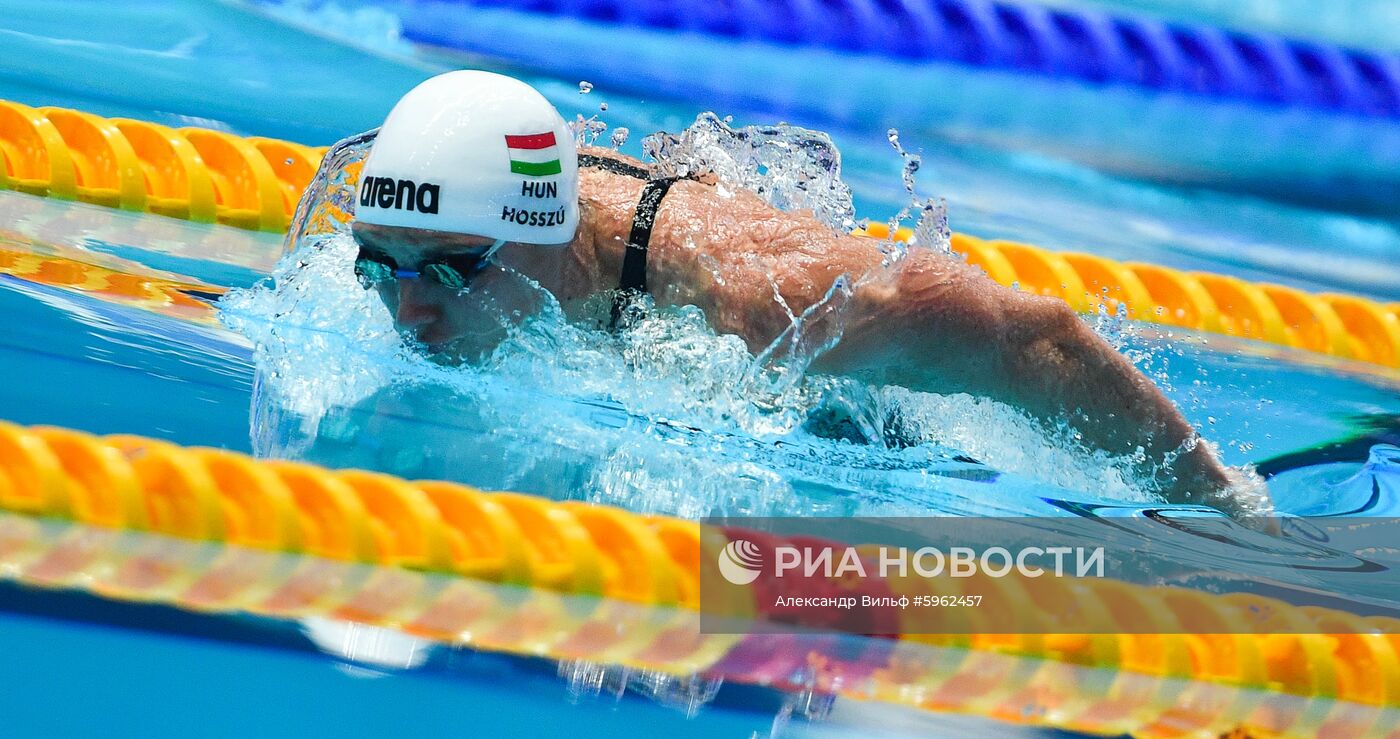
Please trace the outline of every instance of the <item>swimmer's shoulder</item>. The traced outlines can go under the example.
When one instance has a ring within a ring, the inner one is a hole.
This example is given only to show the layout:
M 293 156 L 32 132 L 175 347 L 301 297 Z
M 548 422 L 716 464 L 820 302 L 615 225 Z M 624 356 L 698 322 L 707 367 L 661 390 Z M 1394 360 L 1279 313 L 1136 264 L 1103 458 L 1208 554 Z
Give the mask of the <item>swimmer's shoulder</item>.
M 596 175 L 611 175 L 643 181 L 656 179 L 657 172 L 654 164 L 650 164 L 610 149 L 592 146 L 584 146 L 577 151 L 581 176 Z M 713 172 L 691 173 L 682 177 L 669 178 L 677 185 L 688 186 L 696 184 L 705 185 L 713 185 L 718 181 Z

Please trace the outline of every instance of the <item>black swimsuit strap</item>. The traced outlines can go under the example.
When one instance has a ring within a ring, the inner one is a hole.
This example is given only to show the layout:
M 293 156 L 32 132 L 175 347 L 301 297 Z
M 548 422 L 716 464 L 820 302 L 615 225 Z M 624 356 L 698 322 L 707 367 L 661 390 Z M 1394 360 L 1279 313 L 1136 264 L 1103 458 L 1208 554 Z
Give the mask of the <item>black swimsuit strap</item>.
M 653 172 L 615 159 L 587 154 L 580 154 L 578 158 L 580 167 L 594 167 L 625 176 L 646 180 L 637 206 L 624 253 L 623 263 L 617 292 L 612 305 L 612 326 L 616 326 L 626 303 L 635 295 L 647 292 L 646 269 L 647 255 L 650 239 L 661 202 L 673 184 L 682 179 L 693 179 L 693 177 L 675 177 L 653 178 Z
M 639 179 L 651 179 L 651 173 L 646 169 L 632 165 L 616 159 L 588 154 L 579 154 L 578 159 L 579 167 L 594 167 L 618 174 Z
M 625 248 L 620 280 L 612 305 L 612 327 L 616 327 L 626 303 L 635 296 L 647 293 L 646 267 L 648 247 L 658 210 L 662 200 L 673 184 L 683 178 L 669 177 L 647 181 L 643 188 L 634 216 L 632 227 Z
M 635 211 L 632 225 L 625 251 L 619 289 L 646 292 L 646 258 L 653 227 L 661 202 L 673 184 L 681 178 L 667 177 L 648 181 L 644 186 Z

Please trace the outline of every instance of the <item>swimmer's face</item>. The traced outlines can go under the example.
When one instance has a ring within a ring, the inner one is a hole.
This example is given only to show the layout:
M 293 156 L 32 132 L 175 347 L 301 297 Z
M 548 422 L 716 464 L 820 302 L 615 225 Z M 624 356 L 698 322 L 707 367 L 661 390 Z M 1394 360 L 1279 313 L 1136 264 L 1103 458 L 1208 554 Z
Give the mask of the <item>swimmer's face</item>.
M 480 306 L 471 291 L 424 277 L 393 277 L 374 284 L 374 288 L 393 318 L 396 329 L 405 336 L 422 343 L 432 354 L 457 357 L 463 354 L 461 344 L 468 338 L 481 333 Z M 493 239 L 417 229 L 357 223 L 352 224 L 353 236 L 360 248 L 379 258 L 385 258 L 404 270 L 419 270 L 423 265 L 441 261 L 451 264 L 469 264 L 491 246 Z M 476 274 L 466 274 L 473 287 L 484 286 L 498 278 L 491 273 L 499 271 L 488 268 Z

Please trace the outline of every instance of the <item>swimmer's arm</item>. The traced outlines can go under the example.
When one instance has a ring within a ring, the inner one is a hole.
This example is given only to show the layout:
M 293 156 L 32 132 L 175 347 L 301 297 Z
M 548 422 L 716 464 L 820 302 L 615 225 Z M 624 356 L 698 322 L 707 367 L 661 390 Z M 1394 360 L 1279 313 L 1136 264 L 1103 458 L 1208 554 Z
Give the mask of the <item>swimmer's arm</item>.
M 1196 436 L 1194 430 L 1161 391 L 1091 329 L 1063 301 L 1027 295 L 998 285 L 975 268 L 934 251 L 913 250 L 891 280 L 870 279 L 857 292 L 842 342 L 819 359 L 814 369 L 939 393 L 961 392 L 997 399 L 1050 423 L 1069 419 L 1090 446 L 1118 455 L 1132 454 L 1140 446 L 1150 460 L 1162 460 Z M 759 352 L 789 324 L 788 313 L 799 314 L 820 299 L 839 274 L 857 278 L 877 270 L 881 257 L 874 241 L 833 232 L 808 214 L 781 213 L 740 188 L 725 196 L 700 183 L 684 182 L 676 184 L 658 216 L 647 273 L 658 302 L 701 306 L 717 330 L 741 336 Z M 587 263 L 590 289 L 607 289 L 621 265 L 623 238 L 641 185 L 627 178 L 599 173 L 584 176 L 584 223 L 592 237 L 580 263 Z M 1176 457 L 1163 491 L 1175 502 L 1198 502 L 1237 512 L 1225 471 L 1206 445 L 1197 445 Z
M 1164 394 L 1060 300 L 1021 293 L 994 283 L 981 270 L 946 255 L 926 249 L 913 249 L 891 275 L 881 275 L 881 255 L 876 241 L 832 232 L 808 215 L 779 213 L 744 196 L 713 205 L 703 189 L 683 189 L 672 218 L 658 221 L 668 232 L 655 267 L 666 273 L 659 284 L 690 286 L 667 302 L 701 305 L 717 330 L 744 336 L 753 350 L 761 350 L 790 323 L 789 311 L 796 315 L 821 299 L 836 277 L 845 274 L 858 283 L 841 342 L 817 360 L 814 370 L 931 392 L 964 393 L 1000 400 L 1050 424 L 1068 420 L 1089 447 L 1130 456 L 1141 446 L 1149 463 L 1175 457 L 1162 482 L 1163 493 L 1174 502 L 1205 503 L 1233 513 L 1240 510 L 1223 467 L 1205 444 L 1191 444 L 1196 432 Z M 698 224 L 707 238 L 677 239 L 686 223 Z
M 844 341 L 819 361 L 819 370 L 867 376 L 877 381 L 943 393 L 962 392 L 998 399 L 1047 422 L 1069 421 L 1089 446 L 1125 456 L 1142 447 L 1149 461 L 1161 461 L 1182 451 L 1169 468 L 1170 479 L 1161 479 L 1163 491 L 1172 502 L 1208 504 L 1232 513 L 1240 510 L 1224 468 L 1205 444 L 1195 444 L 1196 432 L 1162 392 L 1060 300 L 1021 293 L 996 284 L 974 268 L 932 251 L 911 252 L 890 289 L 874 286 L 857 293 L 856 309 Z

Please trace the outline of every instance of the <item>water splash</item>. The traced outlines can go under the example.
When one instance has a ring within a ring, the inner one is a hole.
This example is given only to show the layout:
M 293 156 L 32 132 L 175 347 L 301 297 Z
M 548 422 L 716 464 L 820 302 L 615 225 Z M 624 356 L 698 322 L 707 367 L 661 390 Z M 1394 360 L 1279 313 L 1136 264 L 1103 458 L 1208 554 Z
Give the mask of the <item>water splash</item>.
M 916 392 L 900 387 L 880 388 L 879 402 L 899 427 L 899 436 L 908 443 L 934 444 L 957 449 L 997 469 L 1027 472 L 1034 469 L 1036 478 L 1046 483 L 1070 489 L 1103 491 L 1104 497 L 1120 501 L 1149 503 L 1159 499 L 1141 486 L 1136 470 L 1144 460 L 1138 455 L 1116 456 L 1104 452 L 1086 449 L 1078 431 L 1063 423 L 1050 429 L 1021 412 L 992 400 L 963 394 L 943 395 Z
M 952 257 L 951 234 L 946 201 L 942 198 L 922 198 L 916 194 L 917 177 L 922 165 L 922 157 L 905 150 L 900 142 L 897 129 L 892 128 L 887 130 L 887 139 L 902 161 L 901 179 L 909 200 L 887 223 L 888 230 L 893 237 L 910 217 L 914 218 L 912 232 L 907 242 L 912 247 L 928 248 Z
M 816 359 L 839 343 L 845 331 L 845 320 L 854 291 L 851 279 L 841 274 L 833 283 L 822 298 L 799 315 L 793 315 L 774 284 L 773 289 L 774 298 L 787 312 L 789 325 L 757 358 L 745 379 L 744 386 L 752 392 L 759 393 L 757 402 L 778 411 L 807 411 L 811 408 L 799 398 L 806 387 L 808 369 Z M 803 419 L 793 418 L 794 425 Z
M 288 254 L 301 248 L 314 246 L 308 239 L 347 233 L 355 211 L 357 179 L 380 129 L 376 128 L 360 134 L 348 137 L 334 144 L 322 159 L 315 176 L 304 191 L 293 216 L 284 245 L 283 253 Z
M 737 336 L 716 334 L 697 307 L 645 310 L 617 335 L 569 322 L 553 297 L 522 275 L 507 274 L 509 289 L 534 295 L 537 308 L 528 315 L 514 314 L 480 294 L 482 315 L 498 323 L 502 339 L 489 354 L 469 367 L 437 364 L 395 333 L 386 310 L 354 280 L 350 266 L 355 249 L 347 227 L 354 208 L 354 177 L 373 138 L 373 132 L 336 145 L 297 212 L 286 254 L 269 281 L 251 290 L 233 292 L 222 303 L 224 321 L 254 343 L 259 371 L 254 448 L 266 456 L 306 456 L 328 464 L 372 467 L 412 477 L 444 477 L 487 487 L 611 502 L 637 510 L 693 516 L 716 514 L 1032 513 L 1049 511 L 1043 499 L 1059 485 L 1098 500 L 1151 501 L 1130 476 L 1136 461 L 1091 454 L 1070 434 L 1048 435 L 1018 411 L 992 401 L 925 394 L 809 374 L 810 361 L 842 338 L 846 306 L 860 281 L 842 276 L 816 304 L 789 316 L 789 325 L 767 348 L 755 354 Z M 830 223 L 848 223 L 851 193 L 839 179 L 839 154 L 826 136 L 781 126 L 736 129 L 706 114 L 684 133 L 647 137 L 662 171 L 718 170 L 788 208 L 808 208 Z
M 898 129 L 890 128 L 887 132 L 887 140 L 899 155 L 903 162 L 902 180 L 904 188 L 911 198 L 915 197 L 916 176 L 921 166 L 922 160 L 921 156 L 907 152 L 900 143 Z
M 648 697 L 660 704 L 680 711 L 688 717 L 693 717 L 706 705 L 716 697 L 723 683 L 721 679 L 696 676 L 679 677 L 656 671 L 579 661 L 561 661 L 558 666 L 558 675 L 566 680 L 571 698 L 575 701 L 606 696 L 619 700 L 629 691 Z
M 643 138 L 642 147 L 646 155 L 656 160 L 659 172 L 665 176 L 683 176 L 713 172 L 726 184 L 750 189 L 776 208 L 788 211 L 806 210 L 835 230 L 849 231 L 856 226 L 851 191 L 842 179 L 839 150 L 826 133 L 785 125 L 732 127 L 713 113 L 704 113 L 690 126 L 678 134 L 659 132 Z
M 823 722 L 830 718 L 836 702 L 836 696 L 829 692 L 820 691 L 814 688 L 805 688 L 787 693 L 781 707 L 774 718 L 768 736 L 774 739 L 788 735 L 788 730 L 794 725 L 794 717 L 807 722 Z
M 596 142 L 608 129 L 608 124 L 595 115 L 585 118 L 580 114 L 576 114 L 574 121 L 570 122 L 568 126 L 579 146 L 594 146 Z
M 1120 353 L 1124 353 L 1127 346 L 1128 339 L 1132 336 L 1133 326 L 1128 320 L 1128 310 L 1126 304 L 1121 302 L 1116 303 L 1115 311 L 1110 312 L 1108 307 L 1109 290 L 1106 286 L 1103 290 L 1102 298 L 1095 312 L 1095 319 L 1093 325 L 1095 332 Z
M 1047 512 L 1043 500 L 1058 484 L 1109 501 L 1151 500 L 1128 481 L 1130 464 L 1090 454 L 1061 438 L 1048 438 L 1023 414 L 993 401 L 869 387 L 847 379 L 767 371 L 737 336 L 715 334 L 695 307 L 653 311 L 619 336 L 569 323 L 553 302 L 523 321 L 502 315 L 507 337 L 478 367 L 447 367 L 430 361 L 395 334 L 387 313 L 350 275 L 353 242 L 343 235 L 315 239 L 282 261 L 272 282 L 226 299 L 224 321 L 253 341 L 259 373 L 254 447 L 261 456 L 306 458 L 336 466 L 371 467 L 408 477 L 455 479 L 487 488 L 510 489 L 613 503 L 640 511 L 682 515 L 818 515 Z M 522 278 L 518 289 L 536 289 Z
M 712 113 L 704 113 L 679 134 L 657 133 L 643 139 L 643 151 L 656 160 L 659 172 L 668 176 L 717 175 L 721 194 L 729 187 L 741 187 L 754 192 L 772 206 L 787 211 L 806 211 L 835 231 L 850 231 L 855 224 L 851 191 L 841 177 L 840 152 L 827 134 L 785 124 L 735 128 Z M 791 409 L 808 369 L 819 356 L 834 347 L 843 336 L 852 298 L 861 287 L 890 282 L 906 254 L 906 245 L 892 240 L 883 242 L 880 266 L 861 275 L 839 274 L 820 299 L 797 314 L 786 301 L 774 275 L 768 278 L 774 303 L 786 314 L 788 325 L 761 351 L 743 387 L 764 397 L 757 402 L 779 409 Z M 724 285 L 725 273 L 708 264 L 713 282 Z

